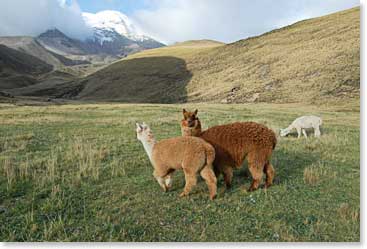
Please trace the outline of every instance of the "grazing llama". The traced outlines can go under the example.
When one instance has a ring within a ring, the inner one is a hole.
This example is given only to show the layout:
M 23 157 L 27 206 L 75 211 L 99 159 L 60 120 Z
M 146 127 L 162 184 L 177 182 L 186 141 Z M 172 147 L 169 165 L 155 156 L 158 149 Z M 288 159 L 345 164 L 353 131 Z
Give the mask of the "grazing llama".
M 307 138 L 307 134 L 305 129 L 313 128 L 315 137 L 320 137 L 320 127 L 322 124 L 322 120 L 320 117 L 314 116 L 303 116 L 294 120 L 288 127 L 284 129 L 280 129 L 280 136 L 283 137 L 289 134 L 292 130 L 292 129 L 296 129 L 298 134 L 298 138 L 302 137 L 301 136 L 301 131 L 305 137 L 306 138 Z
M 270 162 L 271 155 L 276 145 L 277 141 L 275 133 L 270 129 L 263 125 L 253 122 L 238 122 L 224 125 L 214 126 L 202 132 L 200 122 L 197 116 L 197 111 L 193 112 L 188 112 L 183 108 L 184 119 L 181 122 L 181 131 L 183 136 L 198 136 L 211 144 L 215 148 L 216 156 L 213 164 L 216 175 L 223 174 L 227 188 L 231 186 L 233 174 L 233 168 L 240 168 L 245 158 L 247 158 L 249 169 L 253 179 L 249 191 L 254 191 L 259 187 L 264 172 L 266 176 L 265 188 L 272 186 L 275 171 Z M 186 117 L 190 117 L 191 120 L 195 120 L 194 125 L 190 125 L 190 120 Z
M 210 194 L 210 199 L 214 199 L 217 191 L 217 180 L 213 170 L 213 163 L 215 156 L 215 150 L 210 144 L 199 138 L 193 137 L 177 137 L 163 140 L 156 142 L 149 126 L 144 123 L 142 124 L 136 123 L 136 127 L 137 139 L 141 141 L 148 156 L 154 168 L 154 177 L 165 192 L 172 186 L 172 173 L 178 169 L 183 169 L 185 176 L 185 186 L 183 192 L 179 195 L 182 197 L 188 195 L 192 188 L 192 187 L 196 185 L 198 172 L 207 183 Z

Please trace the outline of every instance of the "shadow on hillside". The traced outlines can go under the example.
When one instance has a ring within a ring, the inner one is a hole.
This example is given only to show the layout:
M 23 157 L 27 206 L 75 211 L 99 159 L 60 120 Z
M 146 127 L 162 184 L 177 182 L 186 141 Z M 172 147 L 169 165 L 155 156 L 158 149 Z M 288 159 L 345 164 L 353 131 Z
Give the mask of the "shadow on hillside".
M 106 68 L 93 74 L 86 79 L 86 85 L 79 95 L 80 99 L 99 100 L 109 100 L 120 101 L 130 103 L 174 103 L 187 101 L 187 95 L 186 86 L 192 77 L 191 72 L 187 69 L 185 61 L 177 57 L 165 56 L 160 57 L 148 57 L 122 60 L 113 64 Z
M 115 101 L 127 103 L 181 103 L 187 101 L 187 94 L 186 87 L 192 76 L 191 72 L 187 69 L 185 60 L 176 57 L 166 56 L 160 57 L 148 57 L 122 60 L 114 63 L 101 70 L 98 71 L 88 77 L 76 80 L 53 77 L 42 82 L 37 83 L 29 87 L 21 88 L 16 88 L 9 91 L 12 95 L 31 96 L 67 99 L 76 99 L 92 101 Z

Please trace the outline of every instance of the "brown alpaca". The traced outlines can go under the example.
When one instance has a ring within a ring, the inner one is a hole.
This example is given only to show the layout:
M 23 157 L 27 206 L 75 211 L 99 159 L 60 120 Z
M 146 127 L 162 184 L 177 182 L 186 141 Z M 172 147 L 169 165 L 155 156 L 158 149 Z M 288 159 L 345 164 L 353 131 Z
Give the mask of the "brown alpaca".
M 201 132 L 201 125 L 199 120 L 196 116 L 196 120 L 199 125 L 191 127 L 185 126 L 185 122 L 181 121 L 181 129 L 184 136 L 190 136 L 190 134 L 200 134 L 199 136 L 214 146 L 216 153 L 216 157 L 214 161 L 214 170 L 217 176 L 222 172 L 227 187 L 230 187 L 233 175 L 233 168 L 240 168 L 245 158 L 247 158 L 249 169 L 253 179 L 249 191 L 255 191 L 259 186 L 264 172 L 266 176 L 265 188 L 269 187 L 272 184 L 275 173 L 274 169 L 270 162 L 270 159 L 277 142 L 275 133 L 270 129 L 263 125 L 253 122 L 239 122 L 223 125 L 215 126 Z
M 180 195 L 181 197 L 188 195 L 192 188 L 192 187 L 196 185 L 197 177 L 197 173 L 200 172 L 200 174 L 206 182 L 208 186 L 210 194 L 210 199 L 215 199 L 217 188 L 217 180 L 213 170 L 213 163 L 215 156 L 215 150 L 211 145 L 200 138 L 194 137 L 179 137 L 167 139 L 156 142 L 150 128 L 145 123 L 141 124 L 136 123 L 137 138 L 142 142 L 147 153 L 154 168 L 154 176 L 165 192 L 171 187 L 172 182 L 171 178 L 174 171 L 178 169 L 183 169 L 185 176 L 185 185 L 184 190 Z

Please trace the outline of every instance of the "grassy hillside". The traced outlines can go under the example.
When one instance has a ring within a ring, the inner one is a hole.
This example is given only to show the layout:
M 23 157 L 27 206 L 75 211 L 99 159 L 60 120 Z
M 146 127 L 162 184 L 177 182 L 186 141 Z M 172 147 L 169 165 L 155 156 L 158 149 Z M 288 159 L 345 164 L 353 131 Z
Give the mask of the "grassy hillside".
M 187 101 L 187 94 L 186 87 L 192 78 L 192 74 L 187 67 L 187 61 L 192 55 L 201 52 L 206 51 L 223 44 L 213 41 L 192 41 L 189 43 L 179 44 L 172 46 L 149 50 L 129 56 L 127 58 L 113 64 L 82 80 L 85 87 L 78 97 L 85 100 L 90 99 L 94 100 L 97 99 L 120 100 L 126 102 L 163 102 L 167 103 Z
M 53 71 L 53 66 L 48 64 L 34 56 L 24 53 L 0 44 L 0 89 L 7 89 L 35 84 L 37 81 L 37 77 L 41 75 Z
M 0 105 L 0 241 L 360 241 L 360 185 L 359 106 L 320 107 L 295 104 L 256 104 L 226 105 L 208 104 L 192 105 L 83 104 L 56 106 L 28 106 Z M 175 173 L 171 192 L 163 193 L 152 175 L 152 167 L 141 143 L 135 137 L 135 121 L 145 121 L 150 125 L 158 140 L 180 135 L 179 123 L 182 108 L 199 108 L 199 114 L 204 127 L 237 121 L 253 120 L 267 125 L 276 131 L 286 126 L 298 115 L 314 113 L 322 116 L 324 121 L 321 138 L 298 139 L 293 136 L 280 138 L 273 155 L 272 162 L 276 170 L 275 184 L 267 190 L 261 189 L 255 192 L 245 192 L 251 183 L 246 167 L 235 171 L 232 190 L 225 190 L 222 177 L 218 182 L 218 199 L 209 201 L 206 184 L 201 179 L 188 198 L 177 197 L 185 184 L 182 172 Z
M 59 92 L 64 93 L 76 84 L 68 84 L 71 79 L 77 79 L 92 73 L 111 63 L 111 61 L 118 59 L 107 55 L 96 55 L 74 56 L 66 56 L 60 55 L 46 49 L 33 37 L 19 36 L 13 37 L 0 37 L 0 90 L 6 90 L 6 92 L 14 95 L 41 96 L 51 97 L 60 95 Z
M 73 60 L 61 55 L 55 53 L 44 48 L 36 39 L 32 37 L 22 36 L 15 36 L 13 37 L 0 37 L 0 43 L 6 46 L 36 57 L 46 63 L 54 66 L 54 68 L 59 70 L 64 68 L 66 66 L 71 66 L 81 64 L 89 64 L 89 62 L 80 60 Z
M 32 37 L 21 36 L 18 36 L 14 37 L 0 37 L 0 44 L 2 44 L 6 46 L 28 54 L 38 58 L 48 64 L 52 65 L 56 68 L 58 68 L 62 67 L 62 63 L 44 48 Z
M 334 101 L 348 101 L 352 99 L 359 99 L 360 41 L 359 7 L 318 18 L 302 21 L 281 29 L 226 45 L 208 41 L 193 41 L 168 47 L 144 51 L 130 56 L 106 68 L 91 75 L 84 80 L 85 88 L 78 97 L 82 99 L 107 100 L 117 100 L 127 102 L 162 102 L 197 101 L 231 103 L 253 102 L 257 101 L 276 102 L 295 102 L 316 103 Z

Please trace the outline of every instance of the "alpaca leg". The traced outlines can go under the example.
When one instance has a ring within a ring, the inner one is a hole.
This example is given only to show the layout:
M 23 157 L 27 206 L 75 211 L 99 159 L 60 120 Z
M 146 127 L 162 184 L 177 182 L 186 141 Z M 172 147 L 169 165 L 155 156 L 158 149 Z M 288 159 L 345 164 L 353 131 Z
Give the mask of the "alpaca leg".
M 267 188 L 271 186 L 272 185 L 275 173 L 275 171 L 272 165 L 269 161 L 265 164 L 263 172 L 264 171 L 265 175 L 266 173 L 266 179 L 265 188 Z
M 320 137 L 320 133 L 321 134 L 319 126 L 316 126 L 318 127 L 314 128 L 315 137 Z
M 192 172 L 188 172 L 184 170 L 185 176 L 185 186 L 183 191 L 180 195 L 180 197 L 186 196 L 189 195 L 190 192 L 193 186 L 195 186 L 197 181 L 196 174 Z
M 233 168 L 229 166 L 227 166 L 223 169 L 224 179 L 225 183 L 227 188 L 231 188 L 231 184 L 233 176 Z
M 168 191 L 172 186 L 172 174 L 173 173 L 169 174 L 165 177 L 165 185 Z
M 209 191 L 210 195 L 210 199 L 212 200 L 216 197 L 217 191 L 217 180 L 213 171 L 212 167 L 208 165 L 206 165 L 200 173 L 200 174 L 205 181 L 208 186 Z
M 163 176 L 166 174 L 161 174 L 161 173 L 155 170 L 153 173 L 154 178 L 155 178 L 161 187 L 164 191 L 165 193 L 167 190 L 167 188 L 165 182 L 165 178 Z
M 299 139 L 301 136 L 301 128 L 296 128 L 298 136 Z
M 261 151 L 257 151 L 255 152 L 249 153 L 248 158 L 248 160 L 249 170 L 252 176 L 253 180 L 251 185 L 248 191 L 253 191 L 258 189 L 261 182 L 262 177 L 265 164 L 265 160 L 261 160 L 262 154 L 261 156 Z
M 249 169 L 253 179 L 252 183 L 248 191 L 254 191 L 258 189 L 261 182 L 262 177 L 263 173 L 263 170 L 259 167 L 255 165 L 254 166 L 250 166 Z
M 174 172 L 174 170 L 170 170 L 169 172 L 165 177 L 165 185 L 168 191 L 172 186 L 172 176 Z
M 302 129 L 302 132 L 305 137 L 306 138 L 307 138 L 307 134 L 305 129 Z
M 167 190 L 167 188 L 165 184 L 165 179 L 162 177 L 157 177 L 159 176 L 155 177 L 157 181 L 165 193 Z

